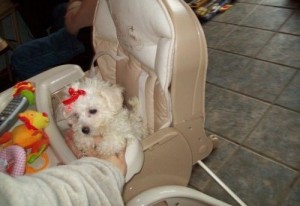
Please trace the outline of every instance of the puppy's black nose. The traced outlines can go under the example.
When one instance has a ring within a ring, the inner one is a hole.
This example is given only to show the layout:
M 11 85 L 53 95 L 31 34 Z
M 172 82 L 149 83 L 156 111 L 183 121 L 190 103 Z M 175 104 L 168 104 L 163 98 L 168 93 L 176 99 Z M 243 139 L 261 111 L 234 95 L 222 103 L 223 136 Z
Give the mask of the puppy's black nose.
M 88 127 L 82 127 L 82 132 L 85 134 L 89 134 L 90 132 L 90 128 Z

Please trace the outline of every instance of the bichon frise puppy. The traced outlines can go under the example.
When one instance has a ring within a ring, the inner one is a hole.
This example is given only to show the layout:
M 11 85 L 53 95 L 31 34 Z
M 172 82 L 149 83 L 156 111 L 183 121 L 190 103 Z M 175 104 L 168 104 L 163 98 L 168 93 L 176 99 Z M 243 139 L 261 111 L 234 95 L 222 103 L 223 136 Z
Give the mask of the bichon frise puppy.
M 73 83 L 69 88 L 69 94 L 62 103 L 64 117 L 67 118 L 69 126 L 71 127 L 74 133 L 74 137 L 73 138 L 75 146 L 84 154 L 92 150 L 96 151 L 98 156 L 100 157 L 113 155 L 120 152 L 125 149 L 127 142 L 130 143 L 131 139 L 135 138 L 139 140 L 146 136 L 147 131 L 139 114 L 139 103 L 137 98 L 133 98 L 129 102 L 131 110 L 127 109 L 123 104 L 123 88 L 113 84 L 94 78 L 85 78 L 80 81 Z

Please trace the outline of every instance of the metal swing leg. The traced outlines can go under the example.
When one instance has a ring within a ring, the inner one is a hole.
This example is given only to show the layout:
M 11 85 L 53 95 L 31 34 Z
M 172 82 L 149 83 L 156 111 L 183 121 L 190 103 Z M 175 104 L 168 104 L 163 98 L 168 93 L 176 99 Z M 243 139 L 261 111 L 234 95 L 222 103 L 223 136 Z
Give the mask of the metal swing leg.
M 212 178 L 227 192 L 238 204 L 239 202 L 239 205 L 243 206 L 247 206 L 231 189 L 218 177 L 211 171 L 213 170 L 211 170 L 200 160 L 197 161 L 197 162 Z

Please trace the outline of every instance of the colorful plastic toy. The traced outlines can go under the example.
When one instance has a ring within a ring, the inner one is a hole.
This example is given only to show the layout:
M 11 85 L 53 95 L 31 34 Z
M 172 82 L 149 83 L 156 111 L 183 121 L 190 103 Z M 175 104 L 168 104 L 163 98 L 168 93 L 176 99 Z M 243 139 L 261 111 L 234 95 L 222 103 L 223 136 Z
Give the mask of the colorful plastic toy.
M 34 163 L 36 159 L 43 155 L 44 162 L 48 162 L 47 158 L 43 153 L 47 148 L 49 144 L 49 140 L 43 129 L 48 126 L 49 120 L 45 113 L 41 113 L 33 110 L 27 110 L 24 112 L 19 114 L 19 119 L 24 123 L 13 128 L 11 132 L 7 132 L 0 137 L 1 142 L 0 143 L 2 148 L 5 148 L 0 152 L 6 155 L 9 151 L 10 156 L 13 156 L 8 160 L 16 159 L 16 158 L 20 161 L 15 161 L 13 168 L 23 168 L 23 174 L 25 170 L 26 161 L 30 164 Z M 25 152 L 25 158 L 23 158 L 23 154 L 19 157 L 20 152 L 16 152 L 16 149 L 12 150 L 7 149 L 12 147 L 12 146 L 20 148 Z M 2 162 L 2 168 L 5 168 L 5 163 L 9 161 L 4 158 Z M 29 166 L 31 168 L 26 170 L 32 171 L 31 173 L 35 171 L 33 167 Z M 8 174 L 16 174 L 14 171 Z M 18 175 L 22 174 L 19 171 Z M 0 171 L 4 171 L 4 169 L 0 170 Z M 26 150 L 27 152 L 27 158 L 26 155 Z
M 35 103 L 35 96 L 34 91 L 35 93 L 35 88 L 33 84 L 33 83 L 25 81 L 17 83 L 14 87 L 13 95 L 14 97 L 20 95 L 25 96 L 30 105 L 34 105 Z
M 44 134 L 43 130 L 42 129 L 46 127 L 48 125 L 49 121 L 47 115 L 43 113 L 37 112 L 32 110 L 28 110 L 24 112 L 19 114 L 19 119 L 25 123 L 15 127 L 12 131 L 12 143 L 20 146 L 27 149 L 32 147 L 36 142 L 41 140 L 43 138 Z

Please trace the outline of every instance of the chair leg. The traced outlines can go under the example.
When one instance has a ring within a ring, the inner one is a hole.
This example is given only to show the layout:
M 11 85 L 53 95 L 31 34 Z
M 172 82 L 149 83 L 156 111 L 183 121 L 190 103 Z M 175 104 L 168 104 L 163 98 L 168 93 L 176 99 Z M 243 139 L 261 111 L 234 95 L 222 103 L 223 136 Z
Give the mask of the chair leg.
M 227 193 L 241 206 L 247 206 L 231 189 L 218 177 L 200 160 L 196 162 L 213 178 Z

